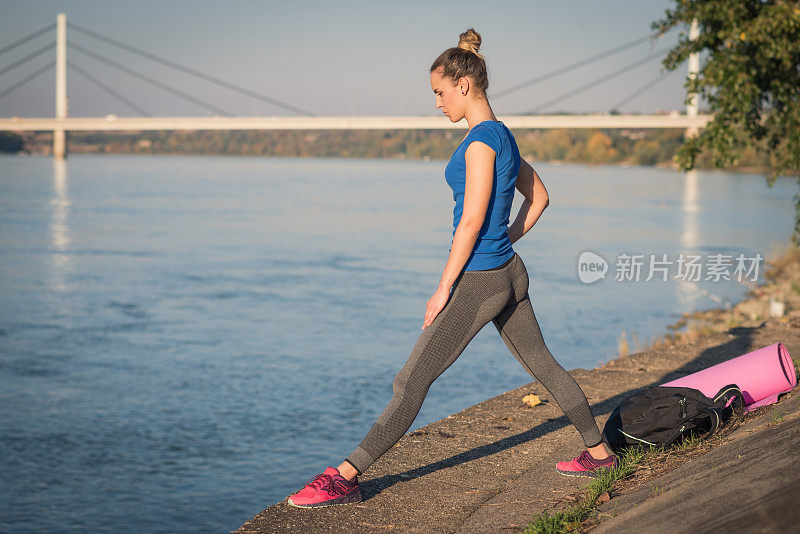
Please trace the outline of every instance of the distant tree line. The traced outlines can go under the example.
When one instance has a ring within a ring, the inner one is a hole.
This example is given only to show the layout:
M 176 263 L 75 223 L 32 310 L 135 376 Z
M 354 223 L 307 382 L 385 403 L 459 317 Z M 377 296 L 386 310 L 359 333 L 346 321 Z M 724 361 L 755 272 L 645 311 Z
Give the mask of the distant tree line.
M 466 131 L 434 130 L 295 130 L 291 131 L 153 131 L 131 132 L 69 132 L 67 136 L 69 153 L 202 154 L 295 157 L 426 159 L 448 160 Z M 684 140 L 682 129 L 521 129 L 514 132 L 522 156 L 530 162 L 542 161 L 595 164 L 619 164 L 676 167 L 675 155 Z M 48 131 L 22 134 L 4 134 L 0 139 L 4 151 L 49 154 L 53 137 Z M 744 147 L 737 167 L 756 171 L 769 165 L 768 156 L 752 147 Z M 710 168 L 712 164 L 708 157 L 699 155 L 697 167 Z
M 11 153 L 20 152 L 24 150 L 24 140 L 22 136 L 11 132 L 0 132 L 0 152 Z

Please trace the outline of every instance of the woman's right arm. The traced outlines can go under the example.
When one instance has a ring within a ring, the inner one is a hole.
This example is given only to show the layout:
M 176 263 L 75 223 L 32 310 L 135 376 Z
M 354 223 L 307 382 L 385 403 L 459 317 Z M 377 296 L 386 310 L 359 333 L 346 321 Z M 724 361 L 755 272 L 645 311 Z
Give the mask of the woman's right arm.
M 507 233 L 512 244 L 519 239 L 532 228 L 544 210 L 549 204 L 549 196 L 537 172 L 522 158 L 518 176 L 516 182 L 516 187 L 525 198 L 519 212 L 514 221 L 510 226 Z

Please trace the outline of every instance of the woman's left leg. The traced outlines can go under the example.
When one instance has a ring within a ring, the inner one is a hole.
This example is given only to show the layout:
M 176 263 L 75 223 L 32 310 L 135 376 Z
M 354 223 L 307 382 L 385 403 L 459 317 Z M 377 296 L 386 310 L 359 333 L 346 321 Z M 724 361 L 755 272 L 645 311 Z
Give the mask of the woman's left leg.
M 483 271 L 463 271 L 457 279 L 447 304 L 428 327 L 423 330 L 408 359 L 393 381 L 393 395 L 387 406 L 359 445 L 338 468 L 331 466 L 308 482 L 300 491 L 288 497 L 288 505 L 307 508 L 359 502 L 361 497 L 356 474 L 362 473 L 400 439 L 415 419 L 431 384 L 439 376 L 455 361 L 475 335 L 516 297 L 513 282 L 512 269 L 518 260 L 514 259 L 497 268 Z
M 421 334 L 405 364 L 393 379 L 393 395 L 388 404 L 356 449 L 345 460 L 362 473 L 402 437 L 415 419 L 431 384 L 456 360 L 476 334 L 504 308 L 513 297 L 513 290 L 509 281 L 508 268 L 492 271 L 463 271 L 447 304 L 430 325 Z

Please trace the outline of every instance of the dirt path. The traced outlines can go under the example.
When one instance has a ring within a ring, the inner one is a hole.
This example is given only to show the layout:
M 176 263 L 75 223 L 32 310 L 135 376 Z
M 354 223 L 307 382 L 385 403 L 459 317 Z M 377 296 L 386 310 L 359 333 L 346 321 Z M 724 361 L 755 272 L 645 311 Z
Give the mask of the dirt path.
M 554 469 L 555 462 L 576 456 L 584 448 L 579 435 L 537 381 L 472 406 L 406 435 L 360 478 L 363 503 L 318 509 L 295 509 L 282 502 L 269 507 L 238 528 L 241 533 L 378 532 L 512 532 L 522 530 L 535 513 L 557 506 L 583 486 L 587 479 L 560 476 Z M 576 370 L 571 372 L 586 393 L 601 428 L 617 403 L 643 386 L 662 383 L 771 344 L 781 341 L 796 360 L 800 359 L 800 264 L 796 253 L 777 261 L 771 271 L 771 280 L 731 310 L 715 310 L 687 316 L 689 330 L 654 348 L 621 357 L 593 370 Z M 728 523 L 731 502 L 740 496 L 743 480 L 765 478 L 776 482 L 769 495 L 749 505 L 751 521 L 758 521 L 762 513 L 773 518 L 776 505 L 793 509 L 785 516 L 797 519 L 796 504 L 789 508 L 787 499 L 796 499 L 798 486 L 797 463 L 798 420 L 797 405 L 800 394 L 790 396 L 794 412 L 780 424 L 763 427 L 763 447 L 746 438 L 752 428 L 745 424 L 706 461 L 692 461 L 667 474 L 661 484 L 667 489 L 647 500 L 633 491 L 605 504 L 601 511 L 610 517 L 616 505 L 616 516 L 595 529 L 598 533 L 614 527 L 616 532 L 651 531 L 636 523 L 642 512 L 651 520 L 655 532 L 662 524 L 656 519 L 680 516 L 675 506 L 693 494 L 726 503 L 705 525 L 712 527 Z M 779 442 L 786 433 L 794 439 L 784 452 L 795 462 L 790 476 L 780 479 L 781 463 L 771 464 L 770 444 Z M 785 302 L 785 315 L 779 318 L 769 317 L 769 298 Z M 532 408 L 520 402 L 523 396 L 534 392 L 547 402 Z M 730 484 L 730 493 L 709 493 L 715 476 L 718 484 Z M 673 520 L 669 532 L 682 531 Z M 789 405 L 783 401 L 774 406 L 780 410 Z

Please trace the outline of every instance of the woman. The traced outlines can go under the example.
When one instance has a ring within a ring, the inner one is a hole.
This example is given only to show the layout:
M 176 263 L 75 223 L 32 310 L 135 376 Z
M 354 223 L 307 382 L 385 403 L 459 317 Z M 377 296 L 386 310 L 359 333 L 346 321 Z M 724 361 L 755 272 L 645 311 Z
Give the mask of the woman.
M 512 244 L 529 231 L 549 203 L 547 192 L 538 175 L 520 156 L 513 134 L 493 113 L 486 96 L 488 81 L 485 59 L 477 52 L 482 40 L 473 28 L 461 34 L 458 46 L 444 51 L 431 66 L 430 79 L 437 106 L 454 123 L 466 118 L 470 129 L 452 156 L 445 170 L 446 181 L 453 190 L 455 203 L 453 241 L 438 289 L 428 301 L 421 334 L 405 364 L 393 380 L 393 397 L 360 444 L 337 468 L 331 466 L 308 482 L 304 488 L 288 497 L 288 504 L 297 507 L 318 507 L 360 502 L 361 498 L 357 477 L 398 441 L 412 424 L 433 381 L 453 363 L 469 342 L 486 323 L 492 321 L 509 349 L 531 375 L 543 384 L 582 436 L 588 449 L 572 461 L 557 463 L 558 472 L 571 476 L 596 476 L 599 469 L 618 465 L 616 457 L 606 449 L 586 398 L 577 383 L 555 360 L 544 343 L 528 294 L 528 275 L 522 260 L 512 249 Z M 507 226 L 515 188 L 526 197 L 512 225 Z

